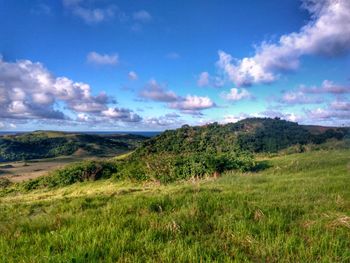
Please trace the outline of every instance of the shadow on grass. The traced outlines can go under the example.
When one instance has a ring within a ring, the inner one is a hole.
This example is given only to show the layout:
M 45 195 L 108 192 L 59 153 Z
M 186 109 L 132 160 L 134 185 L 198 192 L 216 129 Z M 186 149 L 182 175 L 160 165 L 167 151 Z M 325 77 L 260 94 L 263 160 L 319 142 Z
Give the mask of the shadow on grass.
M 259 172 L 267 169 L 272 167 L 272 166 L 271 162 L 267 161 L 268 160 L 264 160 L 262 161 L 258 161 L 252 170 L 252 172 Z

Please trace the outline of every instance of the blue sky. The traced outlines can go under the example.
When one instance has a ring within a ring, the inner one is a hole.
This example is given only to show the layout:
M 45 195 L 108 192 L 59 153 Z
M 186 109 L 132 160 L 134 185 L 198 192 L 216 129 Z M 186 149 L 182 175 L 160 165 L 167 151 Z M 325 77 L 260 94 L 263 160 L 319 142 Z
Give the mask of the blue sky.
M 199 125 L 216 121 L 220 123 L 232 122 L 249 117 L 277 117 L 305 124 L 334 125 L 350 125 L 350 3 L 346 0 L 289 0 L 201 1 L 197 0 L 177 1 L 144 0 L 126 1 L 98 0 L 22 0 L 10 1 L 0 0 L 0 130 L 27 130 L 46 129 L 69 130 L 160 130 L 176 128 L 184 124 Z

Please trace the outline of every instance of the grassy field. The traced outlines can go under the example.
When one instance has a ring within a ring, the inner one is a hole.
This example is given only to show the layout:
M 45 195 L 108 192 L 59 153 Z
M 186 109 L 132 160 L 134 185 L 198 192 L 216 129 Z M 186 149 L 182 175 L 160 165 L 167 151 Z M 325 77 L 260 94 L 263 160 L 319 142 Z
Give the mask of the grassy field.
M 151 183 L 115 182 L 110 180 L 86 182 L 52 190 L 38 190 L 21 194 L 8 194 L 0 197 L 0 261 L 5 262 L 185 262 L 233 262 L 350 262 L 350 150 L 330 150 L 288 155 L 269 158 L 270 168 L 258 173 L 227 173 L 218 179 L 209 178 L 198 181 L 189 181 L 166 185 Z

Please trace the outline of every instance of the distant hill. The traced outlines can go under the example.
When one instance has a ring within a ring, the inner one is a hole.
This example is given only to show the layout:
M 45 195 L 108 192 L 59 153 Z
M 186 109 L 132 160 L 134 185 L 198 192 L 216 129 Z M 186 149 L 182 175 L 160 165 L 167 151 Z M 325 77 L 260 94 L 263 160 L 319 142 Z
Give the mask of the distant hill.
M 214 123 L 203 126 L 197 126 L 193 127 L 185 125 L 178 129 L 174 130 L 169 130 L 153 138 L 144 142 L 141 147 L 137 149 L 136 154 L 141 155 L 145 155 L 164 152 L 171 153 L 198 152 L 208 152 L 216 153 L 240 150 L 245 150 L 256 153 L 263 152 L 276 152 L 297 144 L 303 145 L 311 143 L 318 144 L 325 142 L 326 140 L 334 138 L 339 140 L 350 136 L 350 128 L 325 127 L 317 126 L 304 126 L 293 122 L 282 120 L 278 118 L 249 118 L 238 122 L 222 125 Z
M 147 139 L 147 137 L 139 135 L 124 134 L 108 135 L 99 135 L 72 133 L 68 133 L 52 131 L 37 131 L 18 135 L 8 135 L 0 136 L 0 161 L 11 161 L 37 159 L 48 158 L 66 155 L 93 156 L 108 156 L 134 149 L 143 141 Z

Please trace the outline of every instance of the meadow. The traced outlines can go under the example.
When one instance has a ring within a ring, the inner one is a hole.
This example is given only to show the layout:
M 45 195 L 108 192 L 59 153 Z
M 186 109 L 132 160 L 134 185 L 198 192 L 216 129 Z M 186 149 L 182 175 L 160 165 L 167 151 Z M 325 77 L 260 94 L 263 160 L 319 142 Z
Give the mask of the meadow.
M 322 150 L 293 154 L 260 158 L 269 164 L 267 169 L 257 172 L 226 172 L 219 178 L 179 181 L 168 184 L 160 184 L 156 182 L 138 182 L 127 180 L 118 181 L 111 179 L 85 182 L 52 189 L 40 189 L 26 192 L 2 193 L 0 199 L 0 261 L 6 262 L 224 262 L 350 262 L 350 149 L 339 150 Z

